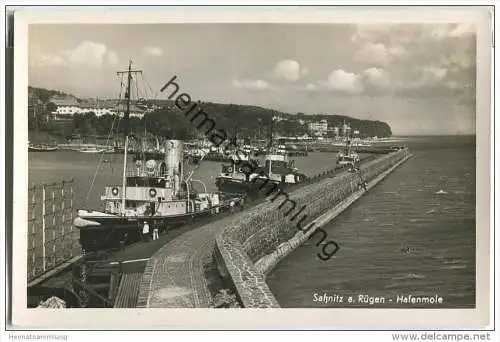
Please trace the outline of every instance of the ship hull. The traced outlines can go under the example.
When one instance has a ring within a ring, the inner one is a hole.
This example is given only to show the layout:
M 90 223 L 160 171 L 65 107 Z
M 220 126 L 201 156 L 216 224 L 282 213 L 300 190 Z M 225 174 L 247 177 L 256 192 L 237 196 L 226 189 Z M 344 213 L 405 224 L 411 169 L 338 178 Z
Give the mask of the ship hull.
M 105 150 L 103 149 L 101 150 L 77 150 L 78 152 L 83 153 L 92 154 L 96 154 L 105 152 Z
M 153 217 L 149 216 L 145 217 L 124 217 L 122 216 L 93 214 L 79 216 L 80 221 L 76 221 L 75 227 L 79 230 L 79 242 L 82 250 L 88 253 L 103 251 L 120 248 L 139 241 L 146 238 L 151 239 L 153 228 L 158 226 L 159 232 L 184 225 L 191 222 L 215 215 L 217 208 L 219 213 L 226 208 L 221 206 L 212 210 L 206 210 L 198 212 L 173 216 L 163 217 L 157 216 Z M 142 233 L 142 228 L 144 221 L 147 221 L 150 227 L 150 232 L 146 237 Z
M 58 150 L 58 148 L 56 147 L 38 147 L 30 146 L 29 148 L 28 146 L 28 151 L 31 152 L 54 152 Z
M 263 179 L 259 179 L 255 181 L 237 181 L 230 179 L 220 177 L 216 179 L 216 185 L 219 191 L 226 193 L 235 194 L 245 194 L 251 198 L 258 198 L 265 197 L 276 191 L 280 189 L 284 190 L 303 182 L 292 183 L 274 182 Z M 304 175 L 301 179 L 305 179 Z
M 255 182 L 242 181 L 240 182 L 232 180 L 221 178 L 216 179 L 216 185 L 219 191 L 226 193 L 246 194 L 252 197 L 258 197 L 259 192 L 260 187 L 264 184 L 259 184 Z

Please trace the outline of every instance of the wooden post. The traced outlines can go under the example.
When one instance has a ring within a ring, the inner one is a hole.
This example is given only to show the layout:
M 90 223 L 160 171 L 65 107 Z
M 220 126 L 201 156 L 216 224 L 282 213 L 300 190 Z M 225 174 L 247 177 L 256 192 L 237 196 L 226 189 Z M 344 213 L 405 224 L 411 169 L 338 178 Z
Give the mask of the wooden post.
M 46 198 L 46 188 L 45 184 L 42 184 L 42 271 L 45 272 L 46 270 L 46 245 L 45 247 L 46 239 L 46 224 L 45 220 L 46 210 L 46 202 L 45 204 Z
M 55 195 L 55 191 L 56 190 L 52 189 L 52 242 L 53 240 L 52 250 L 53 266 L 54 268 L 57 264 L 56 249 L 56 240 L 57 242 L 56 235 L 56 225 L 57 227 L 56 218 L 56 212 Z
M 73 223 L 72 224 L 73 216 L 73 178 L 70 182 L 70 207 L 71 217 L 70 232 L 71 244 L 70 253 L 70 257 L 73 257 L 73 238 L 74 240 Z
M 61 235 L 63 252 L 64 254 L 65 244 L 66 244 L 65 227 L 66 222 L 65 217 L 65 194 L 64 190 L 65 182 L 63 179 L 62 183 L 61 192 Z
M 36 189 L 34 185 L 32 185 L 31 192 L 32 190 L 31 209 L 31 218 L 32 222 L 31 229 L 31 244 L 32 254 L 31 258 L 32 266 L 32 277 L 36 276 L 36 249 L 35 238 L 36 217 L 35 213 L 36 207 Z
M 118 281 L 119 275 L 116 271 L 112 271 L 110 277 L 110 285 L 108 293 L 108 299 L 112 301 L 114 300 L 114 296 L 116 292 L 116 288 L 118 284 Z

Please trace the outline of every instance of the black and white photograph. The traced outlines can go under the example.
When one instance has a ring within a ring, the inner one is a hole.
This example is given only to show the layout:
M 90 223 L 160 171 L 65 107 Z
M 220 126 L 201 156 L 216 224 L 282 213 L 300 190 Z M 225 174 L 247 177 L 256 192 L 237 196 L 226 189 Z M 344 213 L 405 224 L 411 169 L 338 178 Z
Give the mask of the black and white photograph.
M 411 325 L 413 315 L 445 322 L 468 321 L 453 309 L 468 310 L 478 316 L 467 320 L 488 324 L 490 271 L 490 104 L 491 70 L 488 44 L 491 40 L 490 9 L 466 8 L 453 17 L 437 7 L 392 14 L 390 9 L 365 10 L 323 9 L 318 18 L 288 9 L 269 9 L 260 17 L 240 8 L 230 12 L 221 8 L 164 9 L 150 20 L 127 19 L 118 12 L 87 13 L 86 20 L 74 10 L 48 21 L 48 13 L 29 12 L 26 28 L 14 34 L 25 34 L 24 56 L 15 59 L 16 69 L 24 68 L 21 85 L 16 85 L 15 119 L 14 126 L 14 189 L 21 185 L 23 200 L 15 205 L 13 246 L 27 246 L 13 251 L 13 261 L 27 266 L 13 269 L 17 293 L 26 294 L 23 310 L 30 312 L 94 312 L 99 318 L 117 311 L 143 312 L 152 309 L 210 309 L 209 313 L 228 312 L 235 316 L 250 309 L 314 309 L 322 318 L 321 324 L 336 324 L 336 309 L 348 309 L 351 320 L 365 309 L 374 309 L 363 320 L 381 323 L 383 308 Z M 157 317 L 155 322 L 168 324 L 169 317 Z M 128 9 L 128 16 L 147 14 Z

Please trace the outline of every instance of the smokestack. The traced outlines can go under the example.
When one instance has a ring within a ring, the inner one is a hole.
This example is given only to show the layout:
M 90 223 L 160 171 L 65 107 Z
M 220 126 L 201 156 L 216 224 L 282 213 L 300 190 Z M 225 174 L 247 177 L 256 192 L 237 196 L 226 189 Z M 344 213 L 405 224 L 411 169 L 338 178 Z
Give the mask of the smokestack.
M 183 164 L 183 146 L 181 140 L 167 140 L 165 143 L 165 161 L 167 169 L 167 173 L 171 178 L 175 175 L 181 176 L 183 171 L 183 167 L 178 166 Z

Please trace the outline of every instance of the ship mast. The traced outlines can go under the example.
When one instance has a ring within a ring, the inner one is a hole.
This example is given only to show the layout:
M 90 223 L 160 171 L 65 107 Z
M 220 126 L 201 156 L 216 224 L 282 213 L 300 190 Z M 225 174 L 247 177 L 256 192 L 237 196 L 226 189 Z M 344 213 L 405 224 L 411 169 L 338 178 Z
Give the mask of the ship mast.
M 346 146 L 345 150 L 347 156 L 350 156 L 351 152 L 350 140 L 349 133 L 350 128 L 348 124 L 347 125 L 344 119 L 343 124 L 343 130 L 344 138 Z
M 273 148 L 273 138 L 274 122 L 275 116 L 274 118 L 274 113 L 272 113 L 271 118 L 271 120 L 269 130 L 269 137 L 268 148 L 269 152 L 267 152 L 271 155 L 274 153 Z M 268 162 L 268 175 L 270 176 L 272 172 L 272 159 L 270 158 Z
M 271 120 L 269 128 L 269 138 L 268 145 L 270 154 L 273 147 L 273 139 L 274 121 L 274 114 L 271 115 Z
M 132 75 L 142 73 L 142 70 L 132 70 L 132 59 L 129 62 L 128 70 L 124 71 L 118 71 L 116 74 L 120 76 L 127 73 L 127 86 L 125 95 L 126 101 L 126 109 L 124 115 L 124 133 L 125 137 L 124 156 L 123 168 L 122 187 L 122 193 L 121 210 L 123 215 L 125 213 L 126 191 L 126 173 L 128 153 L 129 133 L 129 117 L 130 113 L 131 93 L 131 89 Z

